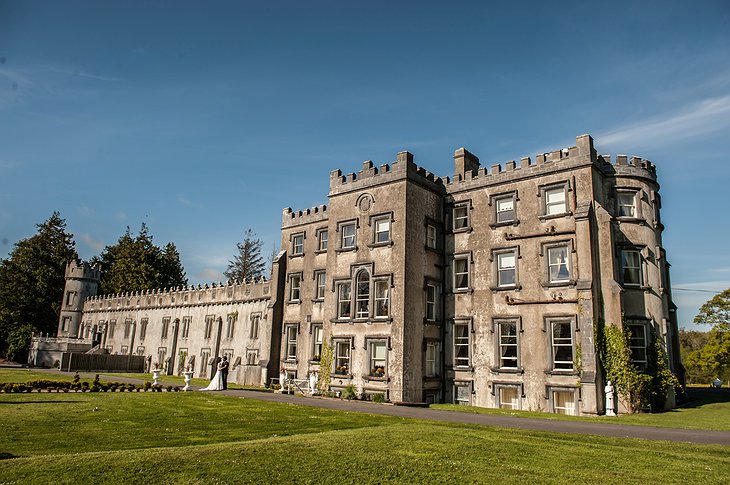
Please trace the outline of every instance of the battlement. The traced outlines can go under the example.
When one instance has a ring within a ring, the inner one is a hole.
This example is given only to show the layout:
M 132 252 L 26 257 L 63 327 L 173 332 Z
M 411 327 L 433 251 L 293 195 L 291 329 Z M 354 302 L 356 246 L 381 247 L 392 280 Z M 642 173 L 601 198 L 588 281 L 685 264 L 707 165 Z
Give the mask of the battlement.
M 325 204 L 297 211 L 294 211 L 290 208 L 283 209 L 282 220 L 282 228 L 283 228 L 325 220 L 328 218 L 327 207 Z
M 613 172 L 617 175 L 638 175 L 650 178 L 656 181 L 656 167 L 651 161 L 635 156 L 629 157 L 626 155 L 616 155 L 616 161 L 612 164 L 612 159 L 610 154 L 603 154 L 597 158 L 603 163 L 604 168 Z
M 259 300 L 271 298 L 270 281 L 263 277 L 242 282 L 234 281 L 214 283 L 202 285 L 148 290 L 109 295 L 91 296 L 86 299 L 84 305 L 84 311 L 104 311 L 122 309 L 140 309 L 164 307 L 180 307 L 200 305 L 221 304 Z
M 435 186 L 443 185 L 442 179 L 424 168 L 415 164 L 411 152 L 403 151 L 397 154 L 396 160 L 390 164 L 382 164 L 378 169 L 371 160 L 364 161 L 362 169 L 356 173 L 350 173 L 343 175 L 341 170 L 333 170 L 330 175 L 330 195 L 394 181 L 407 178 Z
M 67 263 L 65 271 L 65 277 L 68 279 L 84 279 L 96 281 L 99 281 L 101 276 L 101 266 L 96 264 L 91 265 L 90 263 L 79 260 L 74 260 Z

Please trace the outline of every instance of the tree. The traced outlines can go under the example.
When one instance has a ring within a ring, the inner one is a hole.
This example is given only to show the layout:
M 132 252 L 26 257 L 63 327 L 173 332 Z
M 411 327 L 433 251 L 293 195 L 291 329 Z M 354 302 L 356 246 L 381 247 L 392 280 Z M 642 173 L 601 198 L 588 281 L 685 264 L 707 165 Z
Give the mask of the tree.
M 249 228 L 244 234 L 244 238 L 243 242 L 237 244 L 238 254 L 230 261 L 227 269 L 223 274 L 230 280 L 236 280 L 241 281 L 258 277 L 262 275 L 266 265 L 261 253 L 263 242 L 257 238 L 254 232 Z
M 55 333 L 64 289 L 66 264 L 77 257 L 72 234 L 66 232 L 66 221 L 55 211 L 45 222 L 37 225 L 38 231 L 36 235 L 16 243 L 8 259 L 0 259 L 0 353 L 12 360 L 26 360 L 32 332 Z
M 101 264 L 100 294 L 110 294 L 187 285 L 187 279 L 176 247 L 173 243 L 169 243 L 162 249 L 155 245 L 146 225 L 143 223 L 137 236 L 133 237 L 129 228 L 119 239 L 116 244 L 106 247 L 94 261 Z
M 694 319 L 695 324 L 704 324 L 712 326 L 714 330 L 725 331 L 730 331 L 730 289 L 727 289 L 721 293 L 716 295 L 708 301 L 700 308 L 700 312 Z

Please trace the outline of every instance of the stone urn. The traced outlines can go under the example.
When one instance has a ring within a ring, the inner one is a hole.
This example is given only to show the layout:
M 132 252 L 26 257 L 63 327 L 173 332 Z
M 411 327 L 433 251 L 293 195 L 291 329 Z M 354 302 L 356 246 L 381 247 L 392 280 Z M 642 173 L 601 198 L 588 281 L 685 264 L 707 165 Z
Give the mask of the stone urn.
M 192 379 L 193 375 L 193 371 L 186 371 L 182 373 L 184 377 L 185 387 L 181 390 L 186 391 L 190 390 L 190 383 Z
M 158 384 L 158 379 L 160 378 L 160 374 L 161 370 L 156 368 L 152 370 L 153 378 L 153 385 L 157 386 Z

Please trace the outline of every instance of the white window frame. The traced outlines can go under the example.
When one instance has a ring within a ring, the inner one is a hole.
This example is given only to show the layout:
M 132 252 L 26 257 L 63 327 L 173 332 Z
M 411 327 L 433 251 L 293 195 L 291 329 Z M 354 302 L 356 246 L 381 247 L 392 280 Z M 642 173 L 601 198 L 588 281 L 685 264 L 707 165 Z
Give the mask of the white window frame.
M 549 284 L 553 284 L 570 283 L 572 278 L 572 257 L 571 245 L 567 242 L 559 243 L 547 245 L 544 249 L 547 268 L 547 280 Z M 559 274 L 561 265 L 564 265 L 567 271 L 567 276 L 563 278 L 553 278 L 553 268 L 557 268 Z M 565 259 L 562 263 L 553 259 L 553 254 L 554 254 L 562 248 L 565 252 Z
M 351 374 L 352 342 L 350 338 L 345 339 L 334 339 L 334 351 L 333 374 L 345 376 Z
M 424 373 L 425 377 L 436 377 L 440 375 L 440 343 L 437 341 L 427 341 L 426 344 L 424 360 L 425 364 Z
M 468 230 L 471 226 L 470 225 L 470 203 L 467 201 L 463 202 L 455 203 L 452 211 L 453 219 L 452 223 L 453 231 L 455 232 Z
M 375 245 L 391 243 L 391 224 L 392 216 L 388 213 L 387 215 L 375 216 L 372 218 L 371 222 L 373 229 L 373 244 Z M 382 224 L 386 224 L 383 230 Z
M 511 192 L 509 193 L 496 195 L 492 197 L 492 204 L 494 208 L 494 225 L 513 224 L 518 221 L 517 214 L 517 199 L 516 192 Z M 511 209 L 504 209 L 500 210 L 502 204 L 507 202 L 511 205 Z M 503 214 L 508 214 L 511 213 L 511 216 L 506 216 Z
M 549 317 L 546 319 L 547 329 L 549 336 L 551 369 L 555 372 L 567 372 L 571 373 L 575 371 L 576 344 L 575 339 L 575 319 L 572 317 L 559 317 Z M 555 330 L 557 325 L 563 326 L 567 325 L 569 330 L 569 337 L 561 336 L 556 336 Z M 558 360 L 558 353 L 565 348 L 570 348 L 570 360 L 562 359 Z
M 328 229 L 321 229 L 317 231 L 317 245 L 318 251 L 323 252 L 327 251 L 328 247 Z
M 359 269 L 355 274 L 354 280 L 355 292 L 354 296 L 355 312 L 354 319 L 366 319 L 370 317 L 371 292 L 372 284 L 369 270 L 363 269 Z M 361 279 L 362 275 L 365 277 Z
M 517 370 L 520 369 L 520 342 L 521 332 L 519 319 L 507 318 L 494 319 L 497 349 L 497 358 L 498 368 L 503 369 Z M 514 334 L 505 334 L 503 326 L 509 326 L 514 327 Z M 505 351 L 514 348 L 514 356 L 509 356 L 505 357 Z M 512 365 L 505 365 L 507 363 Z
M 339 227 L 340 235 L 340 249 L 345 250 L 355 249 L 357 244 L 357 224 L 355 221 L 349 222 L 341 223 Z M 351 234 L 347 234 L 351 228 Z
M 555 414 L 576 415 L 578 414 L 577 409 L 578 400 L 577 389 L 573 388 L 563 388 L 551 387 L 549 393 L 550 391 L 551 412 Z M 562 403 L 562 399 L 557 399 L 558 394 L 572 394 L 572 403 L 563 405 L 557 405 Z
M 436 322 L 439 318 L 438 309 L 438 286 L 436 283 L 432 283 L 428 282 L 425 289 L 425 301 L 426 305 L 425 310 L 425 317 L 426 321 L 432 322 Z
M 544 217 L 555 217 L 567 214 L 569 213 L 568 198 L 568 182 L 557 183 L 541 187 L 542 209 L 542 213 Z M 556 195 L 562 193 L 562 200 L 556 201 L 550 201 L 551 195 Z
M 347 320 L 351 319 L 353 314 L 352 299 L 352 281 L 347 280 L 345 281 L 340 281 L 336 283 L 337 309 L 337 319 L 342 320 Z M 346 312 L 342 312 L 345 305 L 349 311 Z
M 389 278 L 373 278 L 372 284 L 373 290 L 373 318 L 378 319 L 389 318 L 390 314 L 390 294 L 391 286 Z M 384 293 L 381 292 L 382 289 L 384 289 Z
M 517 410 L 522 409 L 522 395 L 521 386 L 517 384 L 501 384 L 494 384 L 496 401 L 496 407 L 500 409 Z M 504 398 L 502 391 L 506 391 L 515 392 L 515 398 L 508 402 Z
M 304 247 L 305 233 L 297 233 L 292 235 L 292 256 L 299 256 L 304 255 Z
M 312 324 L 312 361 L 320 361 L 323 346 L 324 338 L 324 330 L 322 324 Z
M 290 292 L 289 290 L 289 302 L 301 302 L 301 293 L 302 273 L 293 273 L 289 275 Z
M 289 362 L 296 361 L 297 357 L 298 331 L 298 324 L 285 324 L 285 351 L 284 360 Z
M 641 250 L 637 249 L 622 249 L 620 252 L 621 279 L 623 286 L 634 287 L 642 287 L 644 284 L 643 272 L 644 260 Z M 628 272 L 635 273 L 639 282 L 629 281 L 628 282 L 626 277 Z M 635 257 L 635 261 L 630 261 L 629 256 Z
M 518 262 L 519 256 L 517 248 L 506 248 L 508 249 L 495 250 L 493 254 L 495 269 L 495 282 L 497 288 L 515 288 L 518 283 Z M 508 260 L 511 256 L 513 260 L 513 265 L 509 267 Z M 512 282 L 510 282 L 508 277 L 511 273 L 512 277 Z
M 454 368 L 460 369 L 471 368 L 472 351 L 471 346 L 472 342 L 471 329 L 471 323 L 467 320 L 455 320 L 452 327 L 453 361 Z M 459 357 L 459 349 L 463 349 L 466 349 L 466 358 L 462 357 Z M 462 335 L 462 329 L 465 330 L 466 336 Z
M 315 288 L 315 300 L 324 300 L 326 292 L 326 272 L 323 270 L 318 270 L 314 272 Z
M 368 363 L 369 361 L 368 373 L 370 377 L 385 377 L 387 373 L 388 349 L 388 343 L 386 339 L 368 339 Z M 376 355 L 376 349 L 381 349 L 384 353 L 383 357 Z M 382 372 L 377 372 L 377 370 L 382 368 Z
M 648 324 L 643 322 L 627 322 L 628 328 L 630 334 L 629 343 L 629 347 L 631 351 L 633 364 L 641 370 L 646 370 L 648 363 L 648 349 L 650 340 L 649 337 Z M 640 336 L 638 331 L 640 328 Z
M 625 218 L 634 219 L 639 217 L 638 212 L 638 208 L 637 197 L 638 191 L 625 189 L 626 190 L 617 190 L 616 195 L 616 216 L 620 218 Z M 628 214 L 621 213 L 628 207 Z
M 437 234 L 438 234 L 436 225 L 431 224 L 426 224 L 426 247 L 432 249 L 437 249 Z
M 453 279 L 452 277 L 453 289 L 455 292 L 469 290 L 471 287 L 471 279 L 470 275 L 471 265 L 471 254 L 461 254 L 459 255 L 455 255 L 453 259 Z M 466 286 L 456 284 L 461 275 L 466 275 Z M 457 267 L 461 262 L 465 263 L 465 269 Z

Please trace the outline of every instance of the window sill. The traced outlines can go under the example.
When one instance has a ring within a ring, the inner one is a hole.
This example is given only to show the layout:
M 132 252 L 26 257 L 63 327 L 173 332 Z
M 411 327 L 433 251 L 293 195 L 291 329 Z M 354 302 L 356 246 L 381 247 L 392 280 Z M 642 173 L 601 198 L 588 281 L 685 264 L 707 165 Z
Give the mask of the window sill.
M 301 300 L 292 300 L 287 302 L 288 305 L 300 305 L 302 303 Z
M 313 252 L 316 254 L 325 254 L 327 253 L 327 249 L 320 249 L 322 250 L 317 250 Z
M 575 370 L 562 370 L 554 369 L 552 370 L 546 370 L 545 373 L 546 375 L 557 376 L 578 376 L 579 372 Z
M 514 221 L 507 221 L 490 223 L 489 226 L 490 228 L 494 228 L 512 226 L 517 227 L 521 221 L 517 220 L 512 220 Z
M 521 368 L 490 368 L 491 372 L 497 374 L 524 374 L 524 368 L 519 367 Z
M 651 291 L 652 288 L 650 286 L 640 285 L 631 285 L 623 284 L 622 286 L 624 290 L 628 290 L 647 291 Z
M 289 255 L 289 259 L 300 258 L 302 258 L 304 255 L 304 253 L 296 253 L 298 254 L 293 254 Z
M 522 289 L 522 285 L 511 285 L 509 286 L 492 286 L 491 285 L 490 290 L 494 292 L 505 291 L 518 291 Z
M 389 382 L 389 378 L 387 376 L 383 375 L 384 376 L 379 376 L 363 375 L 362 378 L 367 381 L 374 382 L 380 382 L 384 383 Z
M 442 378 L 438 375 L 434 375 L 430 376 L 424 376 L 423 380 L 426 382 L 439 382 L 441 379 Z
M 439 320 L 429 320 L 425 318 L 424 319 L 423 324 L 426 325 L 430 325 L 439 326 L 441 325 L 441 321 Z
M 333 318 L 335 319 L 330 319 L 330 322 L 334 324 L 352 324 L 354 323 L 352 319 L 346 318 L 347 319 L 341 318 Z
M 569 217 L 573 215 L 572 211 L 566 211 L 566 212 L 558 214 L 546 215 L 542 215 L 538 216 L 538 219 L 542 221 L 560 218 L 565 217 Z
M 646 219 L 638 217 L 622 216 L 616 216 L 615 219 L 616 220 L 621 223 L 628 222 L 628 223 L 645 224 L 647 223 Z
M 473 288 L 458 288 L 460 289 L 455 289 L 451 291 L 451 294 L 469 294 L 474 292 Z
M 335 249 L 335 252 L 339 253 L 346 252 L 357 251 L 358 247 L 356 246 L 352 246 L 354 247 L 339 248 Z
M 366 246 L 371 249 L 375 248 L 384 247 L 389 247 L 394 245 L 394 242 L 391 240 L 388 241 L 375 243 L 371 243 Z
M 308 360 L 308 364 L 313 365 L 320 365 L 321 360 L 317 360 L 311 359 L 312 360 Z
M 298 362 L 298 360 L 296 359 L 287 359 L 283 360 L 283 363 L 288 364 L 297 364 Z
M 472 366 L 453 366 L 453 370 L 456 372 L 472 372 L 474 371 L 474 367 Z
M 331 373 L 331 378 L 344 379 L 352 379 L 353 376 L 350 374 L 339 374 L 333 373 L 332 375 Z
M 568 280 L 570 281 L 560 282 L 542 282 L 541 285 L 544 288 L 565 287 L 575 287 L 576 285 L 576 281 L 574 280 Z
M 324 302 L 324 298 L 316 298 L 311 300 L 314 303 L 322 303 Z
M 466 227 L 454 229 L 452 230 L 452 234 L 465 233 L 469 233 L 473 231 L 473 229 L 470 225 L 469 227 Z

